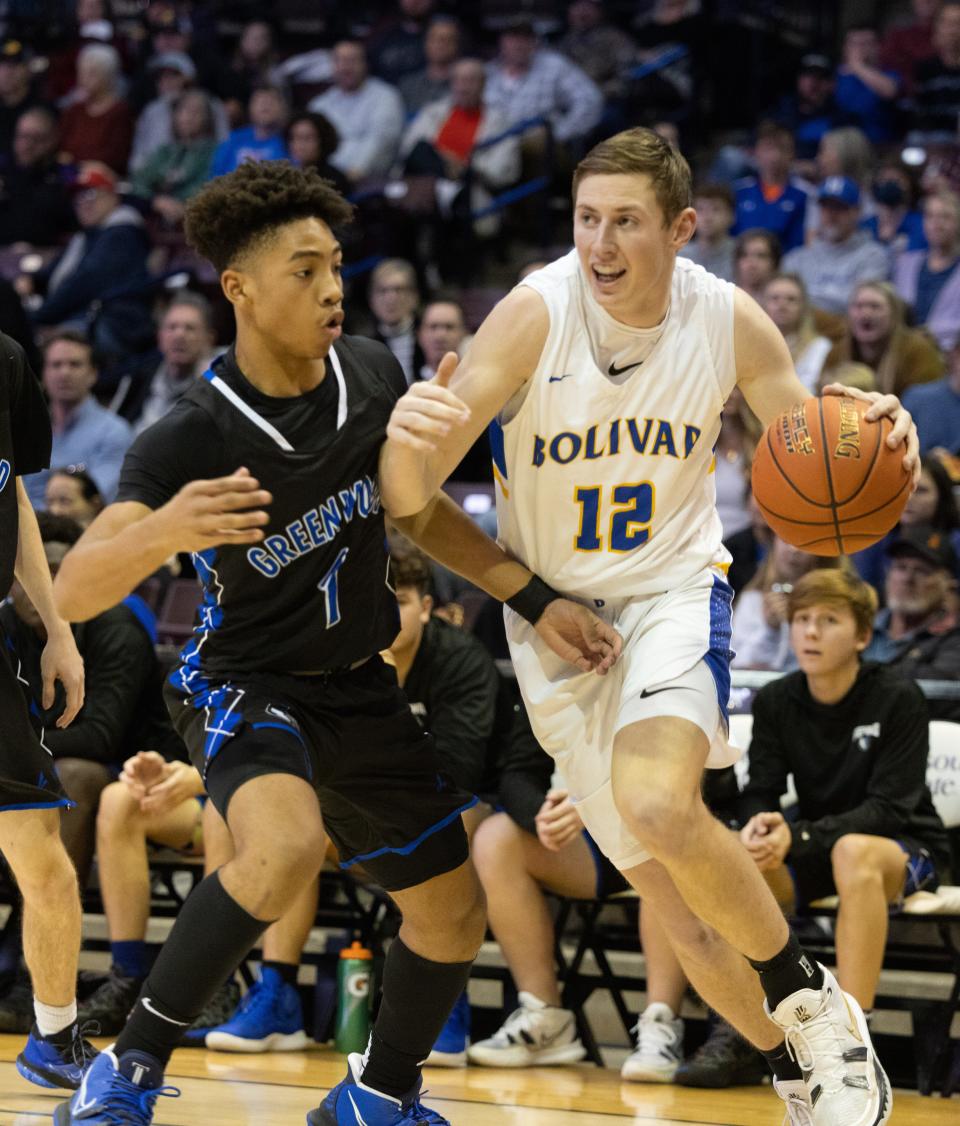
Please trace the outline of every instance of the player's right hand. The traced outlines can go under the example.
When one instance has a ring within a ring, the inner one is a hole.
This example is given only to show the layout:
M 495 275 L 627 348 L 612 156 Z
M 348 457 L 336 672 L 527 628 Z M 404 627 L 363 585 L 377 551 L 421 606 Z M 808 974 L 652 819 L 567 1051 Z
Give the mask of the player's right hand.
M 470 419 L 470 411 L 466 404 L 451 391 L 448 385 L 457 366 L 458 358 L 456 352 L 447 352 L 441 361 L 434 380 L 415 382 L 396 403 L 387 426 L 387 437 L 401 445 L 427 453 L 436 451 L 453 427 L 462 425 Z
M 623 643 L 622 637 L 616 630 L 581 603 L 558 597 L 547 604 L 534 629 L 556 654 L 582 671 L 605 675 L 619 658 Z
M 537 835 L 541 844 L 550 851 L 559 851 L 582 832 L 583 824 L 576 806 L 570 798 L 567 790 L 550 790 L 547 795 L 544 802 L 535 819 Z
M 199 480 L 188 483 L 166 504 L 156 511 L 155 516 L 168 529 L 169 541 L 174 551 L 196 552 L 223 545 L 239 545 L 257 543 L 264 538 L 263 528 L 269 521 L 269 514 L 264 508 L 272 502 L 272 494 L 260 488 L 259 482 L 242 466 L 231 476 L 209 480 Z

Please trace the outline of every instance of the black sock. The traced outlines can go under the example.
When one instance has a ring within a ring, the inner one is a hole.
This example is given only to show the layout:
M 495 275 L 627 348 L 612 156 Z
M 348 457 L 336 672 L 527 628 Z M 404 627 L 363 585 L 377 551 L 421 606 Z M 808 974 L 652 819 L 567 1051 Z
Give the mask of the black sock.
M 822 989 L 824 981 L 823 972 L 815 960 L 803 951 L 792 929 L 786 945 L 779 954 L 767 961 L 749 961 L 758 972 L 769 1006 L 772 1011 L 789 995 L 803 989 Z
M 261 969 L 265 970 L 269 969 L 277 973 L 280 977 L 284 984 L 296 987 L 297 983 L 299 964 L 291 964 L 278 961 L 264 960 L 261 964 Z
M 202 881 L 187 899 L 145 982 L 139 998 L 115 1046 L 117 1057 L 132 1048 L 156 1056 L 164 1066 L 186 1030 L 217 990 L 233 972 L 270 924 L 253 917 L 233 899 L 221 883 L 217 872 Z
M 789 1053 L 785 1043 L 781 1043 L 777 1048 L 761 1052 L 775 1078 L 781 1081 L 788 1081 L 803 1080 L 803 1073 L 797 1062 Z
M 408 1094 L 416 1082 L 421 1069 L 454 1005 L 468 983 L 472 962 L 441 963 L 421 958 L 397 938 L 390 947 L 384 965 L 382 999 L 362 1077 L 363 1084 L 398 1099 Z

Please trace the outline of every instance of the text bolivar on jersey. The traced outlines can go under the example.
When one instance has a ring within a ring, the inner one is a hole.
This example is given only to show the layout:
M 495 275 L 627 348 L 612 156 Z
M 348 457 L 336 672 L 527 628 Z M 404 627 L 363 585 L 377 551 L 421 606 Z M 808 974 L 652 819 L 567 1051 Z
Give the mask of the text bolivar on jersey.
M 666 456 L 683 460 L 690 457 L 702 433 L 701 429 L 691 424 L 661 419 L 660 418 L 616 418 L 608 423 L 594 424 L 583 430 L 565 430 L 551 436 L 533 435 L 531 465 L 538 468 L 548 460 L 562 466 L 578 460 L 588 461 L 618 456 L 621 451 L 651 456 Z
M 339 490 L 286 525 L 282 531 L 267 536 L 262 543 L 247 550 L 247 560 L 261 574 L 271 579 L 280 574 L 282 569 L 315 549 L 331 543 L 348 523 L 356 519 L 364 519 L 380 514 L 381 502 L 378 484 L 370 475 L 365 475 L 346 488 Z

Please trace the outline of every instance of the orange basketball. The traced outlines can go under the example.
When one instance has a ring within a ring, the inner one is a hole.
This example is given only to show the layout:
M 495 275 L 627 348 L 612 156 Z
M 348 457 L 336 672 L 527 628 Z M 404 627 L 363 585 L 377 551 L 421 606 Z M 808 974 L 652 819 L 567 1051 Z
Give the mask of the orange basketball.
M 828 396 L 807 399 L 776 418 L 764 432 L 755 454 L 752 471 L 752 491 L 770 528 L 782 539 L 801 550 L 828 557 L 858 551 L 878 541 L 897 523 L 910 492 L 910 476 L 902 466 L 903 446 L 892 449 L 885 443 L 893 424 L 886 418 L 870 423 L 863 418 L 870 405 L 848 396 Z

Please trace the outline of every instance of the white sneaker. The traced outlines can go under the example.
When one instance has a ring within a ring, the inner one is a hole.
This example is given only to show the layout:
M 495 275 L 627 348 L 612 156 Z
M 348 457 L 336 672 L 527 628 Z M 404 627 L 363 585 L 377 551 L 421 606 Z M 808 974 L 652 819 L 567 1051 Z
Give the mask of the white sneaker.
M 814 1126 L 814 1117 L 806 1084 L 803 1080 L 789 1081 L 780 1081 L 774 1078 L 773 1083 L 774 1090 L 786 1105 L 786 1115 L 783 1122 L 783 1126 Z
M 572 1012 L 547 1005 L 531 994 L 521 990 L 519 994 L 520 1007 L 510 1015 L 499 1030 L 490 1038 L 473 1044 L 466 1050 L 469 1063 L 493 1067 L 520 1067 L 572 1063 L 585 1058 L 586 1050 L 577 1035 L 575 1018 Z
M 857 1000 L 842 991 L 833 975 L 822 966 L 825 980 L 822 990 L 807 989 L 798 991 L 783 1000 L 772 1013 L 765 1007 L 774 1022 L 783 1029 L 788 1050 L 803 1072 L 809 1099 L 809 1120 L 795 1119 L 805 1126 L 880 1126 L 888 1121 L 892 1108 L 892 1093 L 889 1082 L 873 1048 L 866 1020 Z
M 636 1049 L 624 1062 L 621 1069 L 621 1077 L 626 1081 L 671 1083 L 682 1059 L 684 1025 L 667 1004 L 653 1002 L 641 1015 L 633 1030 L 636 1036 Z

